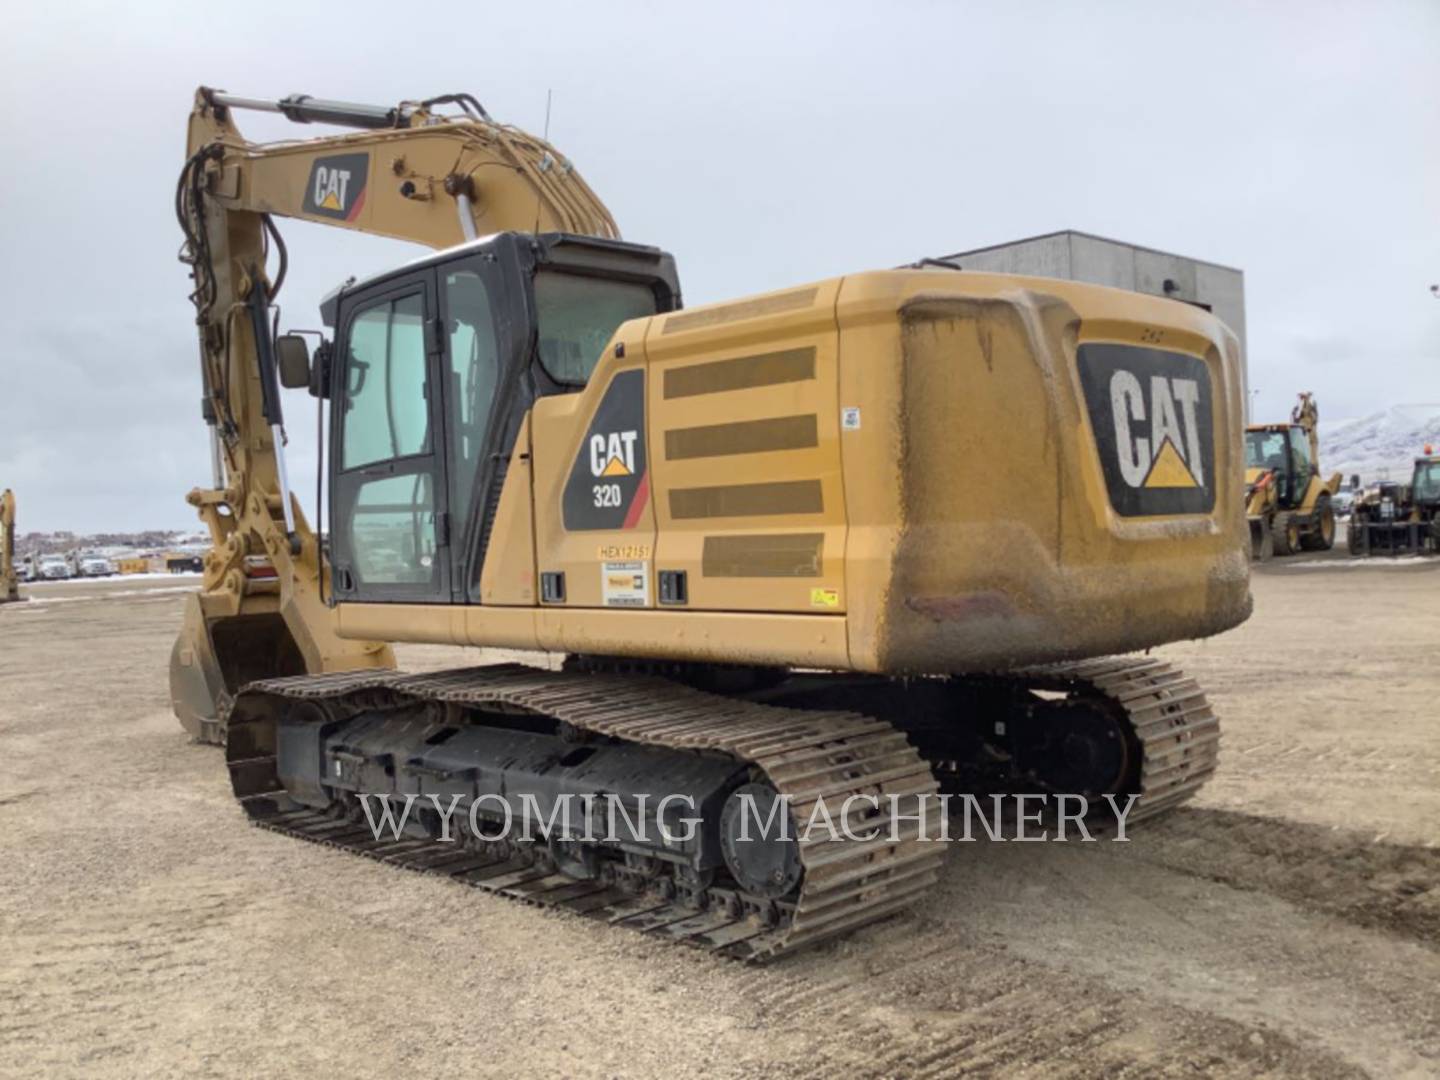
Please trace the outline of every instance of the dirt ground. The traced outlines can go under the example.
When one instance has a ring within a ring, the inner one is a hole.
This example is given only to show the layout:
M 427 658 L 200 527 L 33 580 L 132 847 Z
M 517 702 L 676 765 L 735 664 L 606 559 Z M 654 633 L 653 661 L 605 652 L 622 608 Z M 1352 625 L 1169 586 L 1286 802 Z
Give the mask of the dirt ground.
M 767 969 L 754 969 L 568 915 L 538 910 L 247 827 L 231 799 L 219 750 L 186 741 L 167 708 L 166 664 L 187 580 L 35 586 L 33 602 L 0 609 L 0 1073 L 115 1077 L 272 1075 L 691 1076 L 1353 1077 L 1440 1077 L 1440 563 L 1355 563 L 1339 558 L 1268 566 L 1255 576 L 1256 617 L 1229 635 L 1161 650 L 1202 678 L 1227 726 L 1222 771 L 1194 803 L 1122 844 L 954 844 L 939 889 L 914 912 Z M 402 666 L 430 669 L 476 658 L 473 651 L 400 648 Z

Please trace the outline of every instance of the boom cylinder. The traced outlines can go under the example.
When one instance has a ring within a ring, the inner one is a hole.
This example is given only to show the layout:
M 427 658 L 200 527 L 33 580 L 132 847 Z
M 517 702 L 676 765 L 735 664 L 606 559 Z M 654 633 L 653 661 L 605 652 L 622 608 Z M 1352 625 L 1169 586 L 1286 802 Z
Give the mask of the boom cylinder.
M 240 96 L 216 91 L 208 95 L 215 106 L 278 113 L 295 123 L 323 123 L 366 129 L 402 128 L 409 126 L 411 110 L 403 107 L 387 107 L 320 99 L 302 94 L 293 94 L 277 101 Z

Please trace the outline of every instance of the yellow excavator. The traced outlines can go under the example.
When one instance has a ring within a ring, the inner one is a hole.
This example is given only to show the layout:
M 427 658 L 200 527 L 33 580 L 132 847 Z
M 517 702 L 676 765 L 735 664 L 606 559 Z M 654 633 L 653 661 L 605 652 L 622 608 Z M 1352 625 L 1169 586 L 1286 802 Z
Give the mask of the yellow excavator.
M 548 143 L 497 122 L 463 93 L 381 108 L 295 96 L 276 101 L 199 90 L 175 200 L 197 313 L 205 419 L 212 432 L 214 483 L 189 495 L 214 540 L 171 658 L 173 708 L 193 737 L 224 743 L 233 790 L 252 822 L 278 832 L 760 961 L 903 910 L 934 884 L 944 847 L 923 801 L 940 793 L 1071 794 L 1128 801 L 1132 823 L 1188 800 L 1216 769 L 1219 722 L 1196 681 L 1143 649 L 1230 629 L 1251 612 L 1241 478 L 1242 395 L 1236 338 L 1208 312 L 1174 301 L 1070 282 L 923 267 L 857 273 L 700 307 L 683 308 L 675 261 L 661 249 L 620 240 L 613 218 L 568 161 Z M 322 303 L 323 338 L 277 332 L 287 258 L 277 216 L 425 243 L 434 254 L 338 288 Z M 322 439 L 326 526 L 306 520 L 285 468 L 282 388 L 307 389 L 328 419 Z M 394 671 L 394 641 L 541 651 L 564 657 L 557 670 L 508 663 L 410 675 Z M 247 108 L 354 129 L 344 134 L 262 146 L 245 140 L 234 121 Z M 554 826 L 562 799 L 620 801 L 624 826 L 603 833 Z M 372 800 L 423 807 L 390 837 L 366 825 Z M 532 836 L 501 829 L 516 797 L 550 820 Z M 847 828 L 789 831 L 828 806 Z M 780 828 L 747 834 L 762 810 Z
M 16 507 L 15 498 L 11 490 L 6 488 L 0 496 L 0 603 L 12 602 L 21 600 L 18 588 L 18 581 L 14 563 Z
M 1299 552 L 1331 550 L 1335 539 L 1336 518 L 1332 500 L 1343 480 L 1339 472 L 1322 481 L 1319 469 L 1318 410 L 1312 393 L 1302 392 L 1292 412 L 1289 424 L 1248 425 L 1245 432 L 1245 496 L 1252 557 L 1258 561 Z

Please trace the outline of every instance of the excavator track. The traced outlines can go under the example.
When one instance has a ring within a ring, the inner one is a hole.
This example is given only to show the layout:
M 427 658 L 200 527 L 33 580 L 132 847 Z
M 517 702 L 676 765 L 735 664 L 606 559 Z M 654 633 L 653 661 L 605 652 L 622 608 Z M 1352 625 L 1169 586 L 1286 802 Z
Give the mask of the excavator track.
M 1165 813 L 1191 798 L 1214 774 L 1219 761 L 1220 723 L 1203 689 L 1180 669 L 1158 658 L 1126 656 L 1034 667 L 1015 673 L 1031 687 L 1081 693 L 1103 698 L 1120 711 L 1139 751 L 1137 801 L 1127 821 L 1133 823 Z
M 757 961 L 768 960 L 901 911 L 936 882 L 944 845 L 923 840 L 918 822 L 892 842 L 886 831 L 870 842 L 828 837 L 823 830 L 795 831 L 803 872 L 798 896 L 768 913 L 727 894 L 722 904 L 687 896 L 635 895 L 604 881 L 583 881 L 516 860 L 491 859 L 428 840 L 376 841 L 370 828 L 306 809 L 290 810 L 276 776 L 274 755 L 250 752 L 274 743 L 258 726 L 275 710 L 253 707 L 258 699 L 323 700 L 343 709 L 347 697 L 366 703 L 431 701 L 473 707 L 522 709 L 603 736 L 672 748 L 726 753 L 749 765 L 788 800 L 795 822 L 805 822 L 819 799 L 839 805 L 850 795 L 910 798 L 935 794 L 938 784 L 903 734 L 884 722 L 853 713 L 793 710 L 719 697 L 656 678 L 544 672 L 514 665 L 415 675 L 370 672 L 271 680 L 247 686 L 230 719 L 226 750 L 234 789 L 251 820 L 260 826 L 538 904 L 559 907 Z M 852 831 L 862 836 L 877 820 L 856 820 Z
M 529 712 L 601 736 L 655 746 L 731 755 L 788 799 L 794 821 L 805 822 L 819 798 L 834 806 L 851 795 L 919 799 L 937 794 L 937 779 L 903 733 L 886 722 L 851 712 L 784 708 L 705 693 L 658 677 L 557 672 L 508 665 L 415 675 L 371 671 L 267 680 L 246 686 L 229 718 L 226 746 L 233 789 L 251 821 L 259 827 L 542 906 L 555 907 L 755 962 L 768 961 L 902 911 L 935 885 L 945 850 L 938 813 L 910 822 L 891 841 L 888 817 L 852 818 L 854 834 L 881 825 L 877 839 L 857 840 L 796 832 L 803 873 L 797 894 L 778 903 L 757 904 L 733 890 L 633 889 L 608 876 L 586 881 L 515 855 L 408 837 L 377 840 L 369 825 L 294 804 L 277 780 L 274 726 L 283 701 L 321 702 L 338 717 L 356 709 L 422 703 Z M 1121 657 L 1025 669 L 1005 675 L 1028 687 L 1102 696 L 1122 713 L 1141 755 L 1136 771 L 1139 798 L 1128 823 L 1162 814 L 1190 798 L 1216 770 L 1220 726 L 1202 690 L 1173 666 L 1153 658 Z

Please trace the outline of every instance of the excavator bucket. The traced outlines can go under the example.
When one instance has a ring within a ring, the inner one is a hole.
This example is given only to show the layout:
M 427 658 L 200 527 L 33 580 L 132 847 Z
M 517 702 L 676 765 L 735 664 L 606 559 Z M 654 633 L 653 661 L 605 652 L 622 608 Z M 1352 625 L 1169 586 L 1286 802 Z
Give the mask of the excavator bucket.
M 183 728 L 198 741 L 223 745 L 224 721 L 237 692 L 253 679 L 280 674 L 305 674 L 306 664 L 280 613 L 270 612 L 223 617 L 207 621 L 199 594 L 186 597 L 182 630 L 172 649 L 169 680 L 172 707 Z
M 197 595 L 189 595 L 186 599 L 181 633 L 173 646 L 170 663 L 169 682 L 173 710 L 185 731 L 200 742 L 221 743 L 219 720 L 225 701 L 224 682 Z

